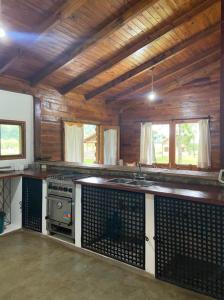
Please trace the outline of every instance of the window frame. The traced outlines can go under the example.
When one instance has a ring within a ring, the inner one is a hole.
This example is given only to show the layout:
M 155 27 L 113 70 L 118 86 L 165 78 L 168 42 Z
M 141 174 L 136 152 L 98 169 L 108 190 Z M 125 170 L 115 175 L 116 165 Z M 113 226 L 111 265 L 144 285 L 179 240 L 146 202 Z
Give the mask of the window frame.
M 164 164 L 154 163 L 152 165 L 148 165 L 144 164 L 146 166 L 156 167 L 161 168 L 166 168 L 184 170 L 207 170 L 211 169 L 211 167 L 207 169 L 198 168 L 197 165 L 189 164 L 177 164 L 176 161 L 176 126 L 177 124 L 188 123 L 196 123 L 206 118 L 196 118 L 192 119 L 189 119 L 164 121 L 154 121 L 156 122 L 150 121 L 153 125 L 161 125 L 165 124 L 169 125 L 169 162 L 168 164 Z
M 170 122 L 168 121 L 164 121 L 160 122 L 156 121 L 157 122 L 152 122 L 152 125 L 169 125 L 169 162 L 167 163 L 153 163 L 152 165 L 153 167 L 168 168 L 170 165 L 170 149 L 171 145 L 170 140 Z
M 0 153 L 0 160 L 10 160 L 25 159 L 26 157 L 26 122 L 24 121 L 8 120 L 0 119 L 0 125 L 13 125 L 20 126 L 21 130 L 21 141 L 20 139 L 21 147 L 21 154 L 17 155 L 1 155 L 1 150 Z M 0 143 L 0 150 L 1 148 L 1 141 Z
M 120 126 L 116 125 L 100 125 L 100 143 L 99 162 L 100 164 L 104 164 L 104 131 L 107 130 L 113 129 L 117 130 L 117 160 L 121 159 L 120 158 Z
M 172 152 L 174 152 L 173 155 L 174 159 L 173 164 L 171 163 L 176 169 L 185 169 L 194 170 L 198 170 L 200 169 L 196 166 L 198 165 L 190 164 L 177 164 L 176 161 L 176 126 L 177 124 L 192 123 L 197 123 L 197 122 L 202 119 L 195 119 L 189 120 L 185 119 L 187 120 L 175 120 L 171 122 L 174 124 L 174 142 Z
M 63 153 L 62 157 L 64 162 L 65 160 L 65 123 L 73 123 L 79 125 L 95 125 L 96 127 L 96 137 L 97 141 L 96 148 L 96 162 L 94 163 L 98 164 L 100 160 L 100 124 L 96 122 L 87 121 L 71 120 L 62 120 L 63 125 Z

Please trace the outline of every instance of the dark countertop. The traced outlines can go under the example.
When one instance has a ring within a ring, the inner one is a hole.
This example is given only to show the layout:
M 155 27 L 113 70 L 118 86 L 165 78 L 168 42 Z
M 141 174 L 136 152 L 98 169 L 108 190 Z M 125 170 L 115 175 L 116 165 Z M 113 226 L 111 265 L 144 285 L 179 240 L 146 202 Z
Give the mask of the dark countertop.
M 124 174 L 120 176 L 125 176 L 125 173 L 133 173 L 138 172 L 138 167 L 116 166 L 100 164 L 84 164 L 68 162 L 60 161 L 39 161 L 41 162 L 37 162 L 37 163 L 45 165 L 52 167 L 66 168 L 70 168 L 78 170 L 89 170 L 115 172 L 120 172 Z M 195 171 L 191 170 L 184 170 L 168 169 L 160 168 L 142 167 L 142 172 L 146 174 L 154 174 L 167 175 L 173 177 L 177 177 L 175 176 L 186 178 L 194 178 L 212 181 L 218 181 L 218 172 Z
M 0 180 L 6 178 L 11 178 L 23 176 L 23 177 L 27 177 L 31 178 L 44 180 L 45 179 L 49 176 L 57 174 L 55 173 L 57 172 L 47 171 L 36 170 L 30 169 L 29 169 L 22 171 L 18 171 L 4 172 L 0 173 Z
M 224 188 L 219 187 L 194 185 L 177 183 L 171 183 L 153 182 L 153 185 L 148 187 L 140 187 L 124 184 L 120 184 L 108 182 L 108 178 L 96 177 L 91 177 L 83 179 L 77 180 L 74 182 L 84 185 L 90 185 L 98 187 L 102 187 L 114 189 L 125 190 L 135 192 L 142 192 L 156 195 L 161 196 L 173 197 L 186 200 L 196 201 L 202 203 L 212 204 L 219 205 L 224 205 Z

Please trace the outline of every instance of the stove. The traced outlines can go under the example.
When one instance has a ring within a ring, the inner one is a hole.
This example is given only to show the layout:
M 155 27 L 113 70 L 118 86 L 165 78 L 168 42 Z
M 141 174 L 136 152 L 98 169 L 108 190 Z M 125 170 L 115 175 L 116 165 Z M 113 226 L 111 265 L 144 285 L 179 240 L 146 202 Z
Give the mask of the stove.
M 47 179 L 47 229 L 51 235 L 56 234 L 68 237 L 75 241 L 75 202 L 76 198 L 75 191 L 75 185 L 74 180 L 80 179 L 88 177 L 88 175 L 76 173 L 68 173 L 66 174 L 62 174 L 51 176 Z

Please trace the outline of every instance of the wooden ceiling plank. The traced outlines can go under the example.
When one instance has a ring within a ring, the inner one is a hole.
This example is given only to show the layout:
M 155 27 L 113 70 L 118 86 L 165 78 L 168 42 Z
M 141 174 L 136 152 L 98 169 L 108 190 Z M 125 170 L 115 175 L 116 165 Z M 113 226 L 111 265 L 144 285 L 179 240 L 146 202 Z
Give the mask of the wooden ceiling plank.
M 162 27 L 157 30 L 154 29 L 152 33 L 148 32 L 142 36 L 133 43 L 125 47 L 117 54 L 110 59 L 108 59 L 100 64 L 99 66 L 85 72 L 62 87 L 59 90 L 61 94 L 65 94 L 69 92 L 73 89 L 94 77 L 107 70 L 115 65 L 124 59 L 148 45 L 152 43 L 176 27 L 179 26 L 188 21 L 193 17 L 206 9 L 219 0 L 206 0 L 201 3 L 188 11 L 184 14 L 178 17 L 174 17 L 166 22 Z
M 192 60 L 192 58 L 188 59 L 188 60 L 183 62 L 183 63 L 173 67 L 162 73 L 159 77 L 155 78 L 154 84 L 155 84 L 164 79 L 177 73 L 202 61 L 216 54 L 220 54 L 220 48 L 216 46 L 206 51 L 202 54 L 198 55 Z M 106 101 L 107 104 L 113 103 L 116 101 L 122 100 L 122 97 L 124 97 L 128 95 L 128 94 L 132 94 L 139 90 L 144 88 L 146 87 L 150 88 L 151 84 L 151 77 L 150 80 L 146 80 L 137 84 L 118 93 L 112 96 L 107 98 Z
M 168 59 L 174 56 L 178 53 L 202 39 L 207 37 L 215 32 L 219 31 L 220 29 L 220 24 L 219 22 L 214 25 L 208 28 L 201 32 L 197 33 L 191 37 L 183 41 L 182 41 L 173 47 L 153 58 L 149 60 L 135 68 L 125 73 L 111 81 L 91 91 L 85 95 L 86 100 L 89 100 L 115 86 L 129 79 L 130 78 L 135 76 L 148 69 L 156 66 Z
M 66 1 L 59 5 L 56 9 L 50 16 L 46 17 L 44 21 L 39 24 L 34 30 L 28 30 L 28 31 L 36 34 L 36 37 L 32 42 L 28 43 L 19 49 L 18 53 L 16 55 L 12 55 L 4 64 L 0 66 L 0 75 L 4 72 L 14 64 L 21 57 L 26 55 L 28 49 L 31 49 L 36 42 L 49 30 L 53 27 L 57 25 L 61 20 L 66 18 L 80 8 L 87 0 L 78 0 L 74 2 L 74 0 L 66 0 Z
M 17 49 L 15 53 L 14 51 L 14 55 L 11 57 L 5 62 L 1 64 L 0 65 L 0 74 L 2 74 L 9 68 L 13 65 L 18 58 L 19 57 L 21 56 L 21 52 L 20 49 Z
M 71 0 L 67 0 L 57 8 L 51 15 L 46 18 L 44 22 L 40 23 L 38 27 L 34 30 L 38 35 L 37 39 L 38 39 L 49 30 L 53 27 L 54 27 L 64 19 L 68 18 L 70 16 L 75 12 L 83 5 L 84 5 L 87 0 L 75 0 L 77 1 Z
M 35 75 L 30 80 L 32 85 L 36 85 L 46 77 L 72 60 L 79 54 L 87 49 L 101 39 L 105 38 L 113 33 L 129 22 L 130 20 L 134 18 L 138 15 L 143 11 L 151 6 L 159 0 L 141 0 L 136 2 L 136 4 L 127 9 L 114 19 L 105 26 L 102 26 L 102 28 L 94 34 L 90 34 L 82 44 L 78 45 L 75 42 L 69 49 L 65 51 L 56 59 L 50 63 L 44 68 Z
M 202 76 L 202 75 L 206 75 L 210 72 L 219 69 L 219 64 L 220 60 L 215 59 L 214 62 L 213 60 L 209 66 L 205 61 L 205 64 L 199 68 L 194 72 L 191 71 L 182 77 L 180 82 L 175 81 L 177 82 L 172 81 L 172 83 L 169 83 L 164 86 L 159 91 L 160 96 L 164 96 L 166 94 L 171 92 L 176 89 L 184 86 L 192 81 L 192 79 L 196 79 Z M 120 112 L 128 109 L 135 105 L 136 105 L 136 99 L 132 99 L 130 102 L 130 99 L 126 99 L 127 102 L 122 102 Z M 138 99 L 138 105 L 141 100 L 142 105 L 143 105 L 149 101 L 148 99 Z

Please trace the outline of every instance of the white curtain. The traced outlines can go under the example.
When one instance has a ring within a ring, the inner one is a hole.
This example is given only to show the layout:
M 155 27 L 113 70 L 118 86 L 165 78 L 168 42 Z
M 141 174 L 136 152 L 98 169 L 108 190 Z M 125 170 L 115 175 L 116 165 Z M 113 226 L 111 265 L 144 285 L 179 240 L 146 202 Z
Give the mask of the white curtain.
M 84 126 L 73 123 L 65 123 L 64 127 L 65 129 L 65 161 L 83 163 L 84 159 L 84 132 L 83 127 Z
M 199 140 L 198 159 L 198 167 L 201 168 L 209 168 L 211 165 L 211 146 L 210 137 L 209 120 L 205 120 L 207 119 L 203 120 L 200 120 L 199 123 Z
M 117 133 L 117 129 L 110 129 L 104 131 L 104 164 L 111 165 L 116 165 L 117 163 L 117 157 L 118 143 L 117 138 L 118 134 Z
M 148 123 L 141 124 L 141 128 L 140 147 L 140 161 L 141 163 L 151 165 L 153 162 L 153 153 L 152 148 L 153 150 L 152 143 L 152 123 Z

